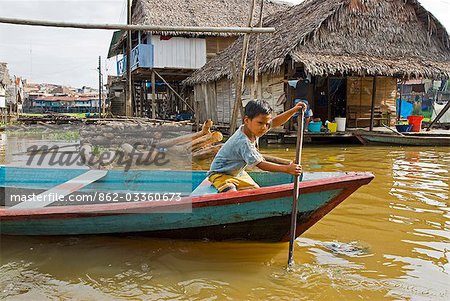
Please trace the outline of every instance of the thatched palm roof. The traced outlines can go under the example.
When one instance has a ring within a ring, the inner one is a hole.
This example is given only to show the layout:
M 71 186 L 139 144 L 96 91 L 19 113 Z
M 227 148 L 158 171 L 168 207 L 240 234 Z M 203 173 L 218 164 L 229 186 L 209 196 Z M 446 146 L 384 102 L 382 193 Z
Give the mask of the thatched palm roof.
M 298 63 L 303 63 L 306 71 L 314 75 L 352 74 L 365 75 L 380 75 L 435 78 L 450 77 L 450 39 L 448 33 L 438 20 L 421 6 L 417 0 L 306 0 L 306 1 L 283 12 L 276 13 L 264 19 L 264 25 L 277 28 L 275 33 L 260 35 L 259 69 L 261 73 L 278 72 L 288 57 Z M 238 63 L 242 49 L 242 38 L 240 38 L 185 81 L 187 85 L 217 80 L 223 77 L 231 78 L 230 61 Z M 250 46 L 246 72 L 251 75 L 254 68 L 255 38 L 250 40 Z
M 132 7 L 132 23 L 136 25 L 182 26 L 211 27 L 246 27 L 248 22 L 250 0 L 134 0 Z M 286 9 L 293 5 L 277 0 L 264 0 L 264 11 L 263 15 L 267 16 L 276 12 Z M 198 32 L 189 34 L 173 32 L 151 32 L 154 34 L 162 34 L 175 36 L 180 35 L 187 36 L 234 36 L 237 34 L 217 33 L 204 33 Z M 121 33 L 121 38 L 114 37 L 110 47 L 110 56 L 117 54 L 121 50 L 119 46 L 124 41 L 125 33 Z M 260 0 L 256 0 L 257 7 L 254 11 L 254 24 L 258 23 Z
M 221 27 L 240 27 L 247 26 L 248 20 L 250 1 L 246 0 L 135 0 L 132 15 L 133 24 L 146 25 L 176 26 Z M 290 5 L 280 1 L 265 0 L 264 7 L 264 15 L 267 16 L 276 12 L 287 9 Z M 255 8 L 254 13 L 254 24 L 258 22 L 259 10 Z M 200 35 L 211 35 L 210 33 L 200 33 Z M 260 1 L 258 0 L 256 5 L 259 6 Z M 170 33 L 176 36 L 177 33 Z M 212 35 L 217 35 L 217 33 L 213 33 Z M 199 36 L 199 33 L 194 34 Z

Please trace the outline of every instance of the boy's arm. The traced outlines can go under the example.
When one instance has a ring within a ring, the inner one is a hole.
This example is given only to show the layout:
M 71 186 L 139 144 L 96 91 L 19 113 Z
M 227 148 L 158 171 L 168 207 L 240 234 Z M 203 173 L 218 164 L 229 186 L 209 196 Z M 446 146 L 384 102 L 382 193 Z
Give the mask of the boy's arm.
M 302 173 L 302 169 L 301 165 L 298 165 L 294 163 L 292 163 L 288 165 L 280 165 L 278 164 L 265 161 L 263 161 L 256 165 L 256 166 L 261 169 L 265 171 L 276 172 L 282 172 L 287 173 L 293 175 L 299 175 Z
M 301 109 L 306 110 L 307 107 L 305 103 L 301 102 L 299 102 L 292 108 L 278 115 L 272 119 L 272 122 L 271 127 L 277 127 L 282 125 L 286 122 L 296 113 Z

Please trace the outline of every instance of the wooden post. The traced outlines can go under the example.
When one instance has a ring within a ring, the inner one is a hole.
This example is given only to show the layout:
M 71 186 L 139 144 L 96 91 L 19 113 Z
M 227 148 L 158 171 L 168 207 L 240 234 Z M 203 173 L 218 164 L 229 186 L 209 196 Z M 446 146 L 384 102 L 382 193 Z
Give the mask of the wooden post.
M 145 117 L 144 114 L 145 110 L 145 106 L 147 103 L 147 81 L 144 80 L 143 84 L 142 82 L 142 92 L 144 93 L 142 98 L 141 109 L 141 116 L 144 117 Z
M 234 83 L 235 87 L 235 92 L 237 88 L 236 88 L 238 84 L 238 79 L 236 67 L 233 61 L 230 61 L 230 67 L 231 77 Z
M 259 44 L 260 34 L 256 34 L 255 56 L 254 59 L 254 85 L 253 92 L 252 94 L 254 99 L 259 99 L 258 79 L 259 71 Z M 260 11 L 258 26 L 258 27 L 262 28 L 263 9 L 264 5 L 264 1 L 262 0 L 261 0 Z
M 100 55 L 98 61 L 99 81 L 99 118 L 103 117 L 102 116 L 102 93 L 101 95 L 102 88 L 101 90 L 102 86 L 101 81 L 102 77 L 101 70 L 101 57 Z
M 132 82 L 132 100 L 133 116 L 137 117 L 139 116 L 138 99 L 137 95 L 136 94 L 136 89 L 135 82 Z
M 242 96 L 242 92 L 245 81 L 245 76 L 246 62 L 248 50 L 249 40 L 249 35 L 244 33 L 243 41 L 243 45 L 240 66 L 240 71 L 238 74 L 238 84 L 236 87 L 236 92 L 235 99 L 229 133 L 232 134 L 235 132 L 237 125 L 237 119 L 240 110 L 243 116 Z M 256 0 L 250 0 L 251 2 L 249 12 L 249 27 L 252 27 L 253 15 L 254 6 Z
M 199 129 L 199 118 L 198 107 L 198 103 L 195 98 L 194 96 L 194 107 L 195 123 L 195 130 L 198 131 Z M 195 91 L 194 94 L 195 96 Z
M 400 88 L 400 95 L 399 99 L 400 98 L 398 110 L 399 112 L 397 116 L 397 121 L 400 121 L 401 117 L 401 113 L 402 101 L 402 97 L 403 83 L 403 79 L 401 79 Z M 397 106 L 396 107 L 397 109 Z
M 155 119 L 156 119 L 156 87 L 155 72 L 156 71 L 152 70 L 151 78 L 152 94 L 152 118 Z
M 127 30 L 127 36 L 126 59 L 126 69 L 127 87 L 125 111 L 126 116 L 128 117 L 132 116 L 132 87 L 131 64 L 131 46 L 132 41 L 131 36 L 132 33 L 131 30 Z M 127 25 L 131 25 L 132 21 L 132 14 L 131 9 L 132 3 L 131 5 L 131 0 L 127 0 Z
M 370 125 L 370 131 L 374 130 L 373 129 L 374 123 L 374 110 L 375 106 L 376 92 L 376 76 L 374 76 L 373 79 L 373 84 L 372 99 L 371 108 Z

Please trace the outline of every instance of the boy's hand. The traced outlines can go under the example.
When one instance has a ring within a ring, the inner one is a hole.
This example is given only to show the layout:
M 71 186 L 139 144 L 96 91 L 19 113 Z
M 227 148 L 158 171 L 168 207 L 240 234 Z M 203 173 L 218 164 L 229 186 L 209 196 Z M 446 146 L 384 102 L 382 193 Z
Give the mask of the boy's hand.
M 307 105 L 306 104 L 302 102 L 298 102 L 295 106 L 294 108 L 298 109 L 296 110 L 299 111 L 301 110 L 306 111 L 307 107 Z
M 300 175 L 302 172 L 302 166 L 294 163 L 292 163 L 286 166 L 286 173 L 296 176 L 294 175 Z

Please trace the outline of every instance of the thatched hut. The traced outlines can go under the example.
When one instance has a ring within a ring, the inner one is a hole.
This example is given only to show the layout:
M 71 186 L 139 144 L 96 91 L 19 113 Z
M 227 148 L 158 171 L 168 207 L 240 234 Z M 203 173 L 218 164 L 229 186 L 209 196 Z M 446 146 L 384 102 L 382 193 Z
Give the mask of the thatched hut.
M 390 108 L 395 107 L 394 102 L 397 91 L 397 78 L 448 78 L 450 74 L 450 41 L 448 33 L 439 21 L 416 0 L 308 0 L 283 12 L 276 13 L 264 19 L 264 26 L 277 28 L 275 33 L 260 36 L 258 55 L 259 80 L 255 88 L 252 79 L 255 62 L 255 37 L 251 37 L 246 72 L 247 76 L 243 96 L 243 102 L 255 97 L 267 99 L 278 112 L 291 106 L 294 98 L 294 89 L 289 86 L 288 80 L 296 78 L 298 74 L 303 72 L 312 76 L 312 83 L 309 89 L 309 98 L 316 117 L 331 120 L 337 116 L 346 117 L 351 125 L 359 121 L 362 125 L 371 109 L 373 87 L 375 87 L 375 106 L 379 119 L 385 118 Z M 244 38 L 240 38 L 228 48 L 183 82 L 186 86 L 193 87 L 193 96 L 198 103 L 200 119 L 211 118 L 220 123 L 229 124 L 234 103 L 234 83 L 231 62 L 239 69 L 238 64 Z M 288 101 L 283 101 L 284 94 Z M 374 75 L 376 80 L 373 86 Z
M 203 32 L 187 33 L 152 31 L 144 32 L 138 31 L 132 33 L 131 57 L 132 65 L 132 76 L 135 83 L 135 93 L 134 98 L 135 114 L 139 115 L 148 112 L 147 90 L 153 69 L 178 91 L 182 90 L 177 85 L 216 55 L 234 42 L 239 35 L 230 33 L 213 33 Z M 132 0 L 132 24 L 139 25 L 212 27 L 247 27 L 249 15 L 249 1 L 235 0 Z M 158 118 L 164 118 L 171 113 L 186 107 L 179 99 L 173 95 L 173 91 L 166 88 L 158 76 L 156 77 Z M 117 31 L 113 34 L 108 55 L 108 58 L 125 54 L 126 44 L 126 32 Z M 264 16 L 286 9 L 291 6 L 280 1 L 264 0 Z M 117 61 L 117 71 L 119 76 L 123 76 L 126 71 L 126 60 L 122 58 Z M 255 10 L 255 25 L 259 17 L 259 11 Z

